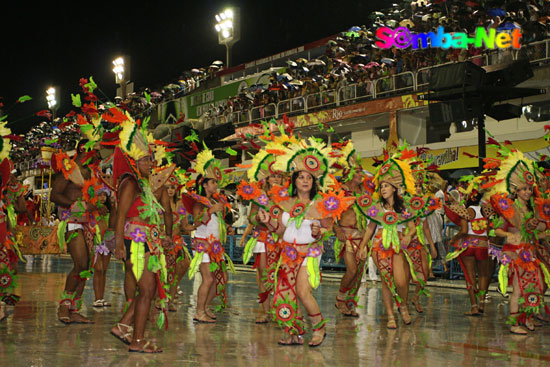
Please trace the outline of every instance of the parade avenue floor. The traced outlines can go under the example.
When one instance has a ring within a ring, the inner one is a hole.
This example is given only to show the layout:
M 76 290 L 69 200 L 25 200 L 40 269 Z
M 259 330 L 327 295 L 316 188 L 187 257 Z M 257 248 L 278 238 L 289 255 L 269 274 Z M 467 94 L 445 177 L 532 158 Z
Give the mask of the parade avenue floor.
M 193 324 L 195 295 L 199 279 L 191 281 L 186 278 L 180 283 L 183 294 L 178 297 L 178 311 L 169 314 L 169 329 L 158 331 L 151 324 L 147 335 L 165 350 L 160 354 L 151 355 L 128 353 L 127 346 L 110 335 L 109 330 L 120 317 L 123 299 L 123 275 L 121 262 L 113 261 L 110 266 L 105 298 L 113 304 L 111 308 L 94 309 L 91 305 L 93 301 L 92 281 L 88 282 L 84 297 L 84 314 L 94 321 L 94 325 L 64 325 L 57 320 L 56 311 L 66 274 L 70 269 L 70 259 L 65 256 L 44 256 L 35 258 L 33 263 L 20 264 L 19 303 L 14 307 L 8 307 L 8 317 L 0 323 L 0 366 L 95 366 L 325 366 L 546 366 L 550 365 L 550 325 L 546 324 L 527 336 L 511 335 L 505 323 L 508 310 L 506 299 L 493 291 L 483 317 L 467 317 L 462 315 L 470 308 L 463 281 L 453 281 L 455 288 L 433 286 L 429 287 L 432 297 L 423 299 L 425 312 L 418 315 L 411 306 L 412 325 L 405 326 L 399 318 L 398 330 L 386 330 L 386 318 L 382 304 L 380 283 L 365 282 L 360 292 L 360 319 L 346 318 L 337 313 L 334 302 L 341 274 L 326 276 L 321 286 L 315 293 L 325 318 L 329 318 L 327 338 L 319 348 L 311 349 L 307 346 L 282 347 L 276 343 L 283 334 L 274 323 L 255 325 L 256 287 L 254 272 L 240 271 L 231 277 L 228 289 L 231 308 L 219 315 L 217 325 Z M 306 345 L 312 335 L 309 331 L 305 337 Z

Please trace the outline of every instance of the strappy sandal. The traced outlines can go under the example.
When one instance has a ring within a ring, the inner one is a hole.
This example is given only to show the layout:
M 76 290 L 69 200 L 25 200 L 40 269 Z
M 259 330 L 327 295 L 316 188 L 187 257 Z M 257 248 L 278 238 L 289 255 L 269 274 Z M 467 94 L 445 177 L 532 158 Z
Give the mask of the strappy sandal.
M 108 302 L 104 300 L 102 300 L 103 306 L 104 307 L 111 307 L 111 303 Z
M 477 304 L 473 304 L 475 305 L 472 305 L 470 311 L 465 313 L 463 315 L 476 317 L 481 316 L 481 313 L 479 312 L 479 308 Z M 474 312 L 475 309 L 478 312 Z
M 518 335 L 527 335 L 528 333 L 528 331 L 523 327 L 519 325 L 514 325 L 510 327 L 510 333 Z
M 409 313 L 408 306 L 403 306 L 398 308 L 398 311 L 401 315 L 403 321 L 405 325 L 410 325 L 412 321 Z
M 323 332 L 322 338 L 321 338 L 320 342 L 314 344 L 311 340 L 308 344 L 309 347 L 312 348 L 320 346 L 324 341 L 327 335 L 326 328 L 326 322 L 323 317 L 321 313 L 316 313 L 318 314 L 309 315 L 310 318 L 320 316 L 321 320 L 315 325 L 319 325 L 317 327 L 312 330 L 314 334 L 322 330 Z
M 295 335 L 289 334 L 290 338 L 287 337 L 287 338 L 280 339 L 278 342 L 279 345 L 286 346 L 290 346 L 303 345 L 304 342 L 301 335 Z
M 196 315 L 193 319 L 194 322 L 201 323 L 212 324 L 216 323 L 216 320 L 214 319 L 208 318 L 210 317 L 206 314 L 202 314 L 204 315 L 197 317 Z M 204 319 L 207 318 L 209 319 Z
M 111 330 L 110 333 L 115 337 L 124 343 L 128 345 L 132 344 L 131 343 L 131 339 L 127 339 L 132 336 L 133 331 L 133 327 L 125 324 L 119 323 L 117 323 L 116 326 L 117 330 L 120 332 L 120 336 Z M 121 326 L 122 327 L 124 327 L 126 331 L 122 330 Z
M 347 308 L 346 301 L 344 300 L 342 300 L 337 297 L 336 296 L 336 300 L 335 307 L 337 308 L 339 312 L 345 316 L 351 316 L 350 310 Z M 344 308 L 345 308 L 347 312 L 345 312 L 341 309 Z M 341 305 L 343 306 L 338 306 Z
M 397 329 L 397 325 L 396 321 L 395 316 L 388 316 L 388 320 L 386 326 L 389 329 Z
M 256 318 L 255 323 L 258 324 L 265 324 L 269 322 L 269 316 L 266 314 L 264 314 Z
M 207 309 L 206 311 L 205 309 L 205 314 L 210 318 L 214 320 L 218 319 L 217 318 L 217 317 L 211 310 Z
M 100 308 L 104 307 L 104 303 L 102 302 L 105 302 L 101 299 L 99 299 L 93 302 L 93 307 Z
M 141 348 L 136 350 L 134 349 L 129 348 L 128 350 L 129 352 L 140 353 L 159 353 L 164 352 L 154 344 L 144 339 L 136 339 L 135 342 L 139 344 L 140 343 L 144 341 L 145 341 L 145 343 Z M 150 346 L 152 346 L 152 349 L 146 349 Z
M 419 302 L 419 299 L 415 297 L 415 298 L 412 299 L 411 302 L 415 308 L 416 312 L 420 314 L 424 312 L 424 310 L 422 306 Z
M 81 324 L 94 324 L 94 321 L 88 319 L 79 313 L 75 311 L 71 311 L 71 319 L 72 323 Z M 76 315 L 76 320 L 75 318 Z
M 73 321 L 70 316 L 70 308 L 72 304 L 72 301 L 68 300 L 66 300 L 60 302 L 60 308 L 64 306 L 68 308 L 69 316 L 59 316 L 59 309 L 58 312 L 58 320 L 64 324 L 68 325 L 73 323 Z

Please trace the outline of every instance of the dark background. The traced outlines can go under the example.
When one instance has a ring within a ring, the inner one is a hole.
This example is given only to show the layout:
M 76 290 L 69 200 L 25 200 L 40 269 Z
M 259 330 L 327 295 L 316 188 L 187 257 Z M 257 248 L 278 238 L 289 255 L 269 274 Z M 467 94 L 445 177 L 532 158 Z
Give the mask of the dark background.
M 96 93 L 101 100 L 114 99 L 116 87 L 111 61 L 119 55 L 129 55 L 131 59 L 131 80 L 135 83 L 134 90 L 147 87 L 152 90 L 159 89 L 177 79 L 183 71 L 193 68 L 207 67 L 215 60 L 225 61 L 225 47 L 218 44 L 214 16 L 230 5 L 241 7 L 241 40 L 232 48 L 232 66 L 287 50 L 346 30 L 352 26 L 367 24 L 369 14 L 374 10 L 391 6 L 391 2 L 375 0 L 335 1 L 248 1 L 183 0 L 175 1 L 136 2 L 124 6 L 118 2 L 73 2 L 69 7 L 43 2 L 36 5 L 26 2 L 14 2 L 4 14 L 4 20 L 0 78 L 0 94 L 3 113 L 8 115 L 9 127 L 16 133 L 24 133 L 41 120 L 34 114 L 46 108 L 45 91 L 51 85 L 57 86 L 58 116 L 63 116 L 72 109 L 70 93 L 80 93 L 79 79 L 93 77 L 101 90 Z M 34 100 L 21 104 L 14 103 L 22 95 L 30 95 Z

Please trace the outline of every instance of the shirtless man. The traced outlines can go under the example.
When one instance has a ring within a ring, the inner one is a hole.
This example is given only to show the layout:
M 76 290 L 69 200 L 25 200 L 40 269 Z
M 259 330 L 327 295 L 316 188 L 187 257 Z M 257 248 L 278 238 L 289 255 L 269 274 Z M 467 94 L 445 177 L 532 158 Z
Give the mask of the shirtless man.
M 61 174 L 57 175 L 52 185 L 51 200 L 60 207 L 60 211 L 70 215 L 68 221 L 66 238 L 70 239 L 67 244 L 69 253 L 73 261 L 73 268 L 68 275 L 58 313 L 58 320 L 66 324 L 77 323 L 94 323 L 78 313 L 79 301 L 84 289 L 86 279 L 80 277 L 81 272 L 89 269 L 91 247 L 89 243 L 88 225 L 86 219 L 90 213 L 98 212 L 102 215 L 106 214 L 107 208 L 103 206 L 99 208 L 87 203 L 82 200 L 82 188 L 84 181 L 91 178 L 91 173 L 89 169 L 83 166 L 83 160 L 89 158 L 91 154 L 85 152 L 84 145 L 87 141 L 83 139 L 78 144 L 76 149 L 77 153 L 75 160 L 80 171 L 82 180 L 68 180 Z M 78 202 L 83 203 L 84 213 L 74 207 Z M 94 161 L 100 158 L 98 154 L 92 157 Z M 73 207 L 71 214 L 67 213 Z M 74 214 L 80 217 L 79 221 Z
M 172 246 L 172 235 L 173 221 L 172 210 L 169 197 L 166 186 L 163 185 L 154 192 L 155 197 L 164 209 L 162 216 L 165 227 L 163 233 L 165 236 L 162 240 L 163 249 Z M 131 268 L 127 267 L 125 273 L 125 279 L 124 288 L 126 299 L 126 304 L 129 305 L 136 295 L 137 285 L 133 274 Z M 170 262 L 168 256 L 165 250 L 167 265 L 168 270 L 170 267 Z
M 334 226 L 334 231 L 338 239 L 343 246 L 339 256 L 343 256 L 346 267 L 346 272 L 342 278 L 338 295 L 336 297 L 336 308 L 344 315 L 350 317 L 359 317 L 355 309 L 357 305 L 355 298 L 361 283 L 361 278 L 365 264 L 366 256 L 365 249 L 359 248 L 363 236 L 366 229 L 366 223 L 362 228 L 359 224 L 361 220 L 358 216 L 351 205 L 341 216 L 337 223 Z M 342 187 L 347 196 L 351 196 L 360 197 L 364 192 L 362 185 L 364 175 L 360 167 L 354 167 L 355 173 L 352 179 L 344 183 Z

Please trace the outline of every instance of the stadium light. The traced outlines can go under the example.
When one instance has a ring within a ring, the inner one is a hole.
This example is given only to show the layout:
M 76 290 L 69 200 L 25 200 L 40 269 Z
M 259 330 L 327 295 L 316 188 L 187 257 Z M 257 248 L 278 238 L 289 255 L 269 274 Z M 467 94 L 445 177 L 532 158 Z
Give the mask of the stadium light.
M 215 29 L 218 34 L 218 38 L 219 44 L 226 46 L 226 67 L 230 67 L 230 51 L 233 44 L 240 40 L 240 28 L 239 15 L 240 13 L 238 8 L 229 8 L 215 15 L 216 24 L 215 25 Z
M 51 87 L 47 89 L 46 94 L 46 98 L 48 106 L 48 107 L 50 110 L 54 110 L 55 109 L 57 105 L 56 96 L 56 89 L 53 87 Z
M 121 56 L 112 61 L 113 67 L 113 71 L 115 75 L 115 82 L 121 87 L 117 91 L 117 95 L 122 97 L 124 99 L 127 94 L 127 86 L 129 82 L 128 79 L 130 73 L 128 65 L 129 67 L 128 57 L 123 57 Z

